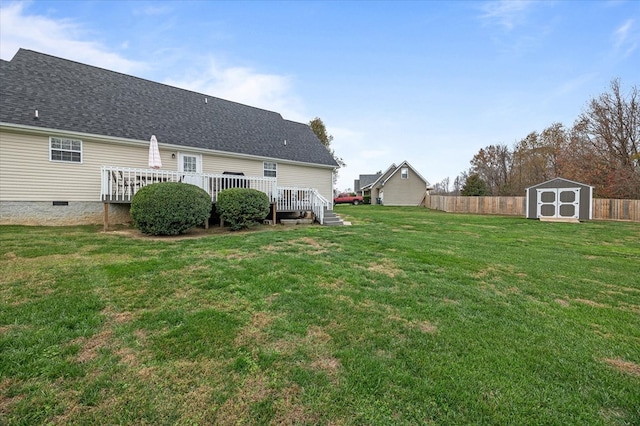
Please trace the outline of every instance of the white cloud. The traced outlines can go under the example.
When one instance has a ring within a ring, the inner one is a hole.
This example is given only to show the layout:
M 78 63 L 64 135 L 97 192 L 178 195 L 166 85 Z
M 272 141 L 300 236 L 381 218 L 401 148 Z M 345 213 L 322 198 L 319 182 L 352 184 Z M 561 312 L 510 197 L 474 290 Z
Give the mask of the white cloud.
M 296 121 L 305 122 L 309 120 L 303 112 L 302 103 L 293 93 L 290 77 L 281 75 L 261 73 L 248 67 L 221 66 L 215 59 L 209 59 L 206 65 L 197 70 L 193 68 L 180 78 L 173 78 L 165 79 L 164 83 L 174 86 L 265 109 L 278 112 L 285 118 Z
M 586 86 L 593 81 L 598 77 L 598 73 L 593 72 L 582 74 L 563 82 L 550 94 L 554 96 L 564 96 L 572 93 Z
M 623 56 L 629 56 L 638 46 L 640 39 L 640 34 L 635 25 L 635 21 L 632 19 L 628 19 L 613 32 L 613 40 L 615 51 L 622 53 Z
M 491 23 L 496 23 L 508 31 L 523 23 L 525 19 L 525 13 L 532 3 L 528 0 L 498 0 L 485 3 L 482 8 L 484 14 L 480 17 Z
M 0 7 L 0 58 L 10 60 L 20 47 L 89 64 L 125 73 L 130 73 L 143 70 L 146 66 L 142 63 L 130 60 L 110 51 L 99 43 L 92 41 L 82 41 L 85 31 L 81 25 L 69 20 L 54 20 L 44 16 L 26 14 L 27 3 L 10 3 Z
M 158 49 L 153 55 L 159 60 L 148 63 L 127 59 L 112 50 L 129 50 L 131 55 L 135 54 L 129 47 L 136 44 L 135 34 L 129 34 L 128 39 L 113 49 L 89 38 L 90 34 L 85 25 L 68 19 L 55 20 L 48 17 L 29 13 L 27 2 L 15 2 L 0 6 L 0 58 L 10 60 L 20 47 L 128 74 L 149 78 L 175 86 L 258 107 L 277 112 L 288 119 L 305 123 L 310 119 L 305 113 L 301 102 L 294 93 L 292 86 L 292 78 L 287 76 L 263 73 L 247 67 L 223 66 L 213 59 L 198 69 L 188 66 L 186 73 L 184 65 L 197 63 L 197 59 L 191 56 L 185 58 L 182 49 Z M 169 12 L 167 7 L 151 7 L 133 12 L 143 14 L 159 14 Z M 153 67 L 154 62 L 167 64 L 163 75 L 158 74 L 158 70 Z M 172 68 L 171 64 L 181 64 Z M 167 73 L 174 77 L 166 77 Z
M 166 5 L 159 6 L 161 5 L 148 6 L 141 8 L 137 8 L 133 10 L 133 15 L 155 16 L 171 14 L 172 8 Z

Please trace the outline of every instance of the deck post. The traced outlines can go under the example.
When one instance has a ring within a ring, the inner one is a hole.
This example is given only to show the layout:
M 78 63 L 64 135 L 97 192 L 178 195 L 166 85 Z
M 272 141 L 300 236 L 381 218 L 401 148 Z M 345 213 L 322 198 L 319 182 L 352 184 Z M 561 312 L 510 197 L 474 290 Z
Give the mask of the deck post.
M 274 202 L 272 206 L 272 225 L 275 225 L 276 223 L 276 204 L 278 203 Z
M 104 210 L 103 230 L 105 232 L 109 231 L 108 230 L 109 224 L 109 204 L 105 202 L 104 204 L 103 202 Z

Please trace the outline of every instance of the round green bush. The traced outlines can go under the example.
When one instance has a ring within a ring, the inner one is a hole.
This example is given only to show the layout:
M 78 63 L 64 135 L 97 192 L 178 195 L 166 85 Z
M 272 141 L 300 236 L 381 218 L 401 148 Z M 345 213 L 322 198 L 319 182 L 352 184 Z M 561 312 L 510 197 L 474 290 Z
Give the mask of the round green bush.
M 237 230 L 251 226 L 258 223 L 268 215 L 270 205 L 268 196 L 264 193 L 255 189 L 243 188 L 231 188 L 219 193 L 216 208 L 223 220 L 231 225 L 231 230 Z
M 182 233 L 195 226 L 205 223 L 211 212 L 212 202 L 208 193 L 195 185 L 173 182 L 165 182 L 152 184 L 144 187 L 137 191 L 132 200 L 130 212 L 135 227 L 145 234 L 152 235 L 176 235 Z

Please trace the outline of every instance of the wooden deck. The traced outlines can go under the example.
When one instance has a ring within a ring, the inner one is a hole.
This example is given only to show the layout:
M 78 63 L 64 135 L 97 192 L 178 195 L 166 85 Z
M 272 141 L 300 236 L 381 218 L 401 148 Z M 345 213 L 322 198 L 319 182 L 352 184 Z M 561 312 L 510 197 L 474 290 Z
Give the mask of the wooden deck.
M 276 178 L 233 175 L 226 174 L 182 173 L 176 171 L 102 166 L 101 201 L 107 204 L 130 204 L 133 197 L 140 188 L 152 184 L 162 182 L 179 182 L 193 184 L 205 190 L 211 197 L 212 203 L 216 203 L 219 193 L 228 188 L 251 188 L 265 193 L 269 198 L 270 202 L 277 212 L 297 212 L 312 211 L 319 222 L 323 223 L 325 209 L 332 210 L 333 204 L 327 200 L 314 188 L 290 187 L 278 187 Z

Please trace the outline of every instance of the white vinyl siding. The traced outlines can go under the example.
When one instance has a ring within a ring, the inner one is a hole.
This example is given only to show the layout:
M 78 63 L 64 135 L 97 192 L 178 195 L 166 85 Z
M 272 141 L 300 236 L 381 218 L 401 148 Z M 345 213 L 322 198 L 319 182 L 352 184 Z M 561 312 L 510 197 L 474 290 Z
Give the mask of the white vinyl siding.
M 209 155 L 205 154 L 203 157 L 203 173 L 209 173 L 220 174 L 224 172 L 244 173 L 245 176 L 262 176 L 263 172 L 263 161 L 256 159 L 246 159 Z
M 80 140 L 55 137 L 49 137 L 50 149 L 50 160 L 55 161 L 75 163 L 82 163 L 82 141 Z
M 10 132 L 0 131 L 0 200 L 15 201 L 100 201 L 101 181 L 101 165 L 116 165 L 128 167 L 148 168 L 148 146 L 133 146 L 109 143 L 99 143 L 83 138 L 82 149 L 82 163 L 70 168 L 70 163 L 50 161 L 50 152 L 49 137 L 28 135 Z M 164 169 L 176 170 L 177 162 L 171 159 L 171 151 L 160 150 Z M 21 161 L 14 161 L 17 157 Z
M 385 197 L 384 202 L 386 205 L 409 206 L 416 206 L 420 204 L 426 192 L 426 183 L 414 173 L 411 179 L 406 179 L 402 178 L 402 173 L 396 173 L 387 180 L 384 187 Z
M 0 201 L 100 201 L 101 183 L 100 169 L 102 165 L 138 168 L 148 168 L 148 144 L 141 143 L 139 146 L 104 142 L 96 142 L 84 137 L 82 143 L 82 163 L 70 168 L 68 163 L 50 161 L 50 145 L 48 136 L 36 136 L 4 131 L 0 132 Z M 328 200 L 332 199 L 332 168 L 278 162 L 277 167 L 278 186 L 291 186 L 315 188 Z M 264 161 L 260 159 L 237 158 L 208 154 L 201 154 L 202 173 L 242 172 L 247 176 L 263 176 Z M 163 165 L 162 170 L 179 170 L 179 156 L 175 149 L 168 150 L 160 147 L 161 158 Z M 14 158 L 21 158 L 18 163 Z
M 333 177 L 331 168 L 315 167 L 282 163 L 278 163 L 278 186 L 293 186 L 307 188 L 314 188 L 318 190 L 328 201 L 333 199 Z

